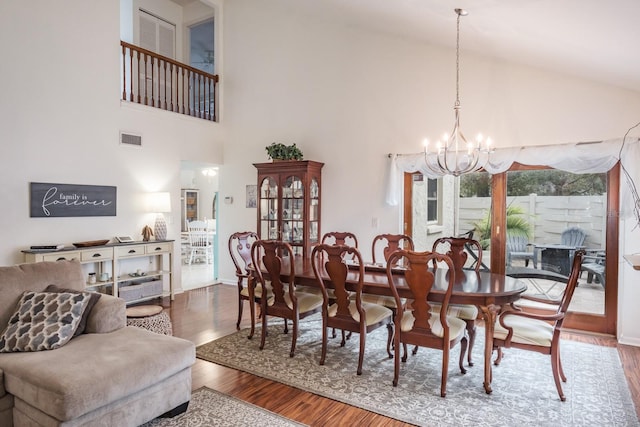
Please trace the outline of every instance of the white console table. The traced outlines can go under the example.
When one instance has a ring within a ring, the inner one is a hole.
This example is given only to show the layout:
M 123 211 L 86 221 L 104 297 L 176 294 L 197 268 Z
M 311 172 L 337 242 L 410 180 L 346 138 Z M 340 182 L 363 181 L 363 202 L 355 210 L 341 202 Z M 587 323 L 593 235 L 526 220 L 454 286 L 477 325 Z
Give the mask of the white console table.
M 58 250 L 23 250 L 26 263 L 78 259 L 87 273 L 95 273 L 96 283 L 86 282 L 86 287 L 91 290 L 109 293 L 116 297 L 121 296 L 129 303 L 137 302 L 167 296 L 174 300 L 174 291 L 172 274 L 173 240 L 125 243 L 113 243 L 99 246 L 83 247 L 77 248 L 73 246 Z M 139 268 L 130 267 L 126 261 L 147 258 L 150 262 L 145 265 L 153 265 L 153 270 L 138 272 Z M 107 280 L 101 281 L 104 272 L 108 276 Z M 168 292 L 165 285 L 168 281 Z M 110 287 L 112 292 L 107 292 Z

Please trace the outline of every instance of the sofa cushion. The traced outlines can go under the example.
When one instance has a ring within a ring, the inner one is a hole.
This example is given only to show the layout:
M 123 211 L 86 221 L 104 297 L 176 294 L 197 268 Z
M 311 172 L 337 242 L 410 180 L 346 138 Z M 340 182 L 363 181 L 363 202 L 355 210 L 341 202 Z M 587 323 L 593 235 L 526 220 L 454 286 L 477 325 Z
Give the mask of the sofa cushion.
M 84 290 L 86 280 L 80 264 L 78 260 L 68 261 L 64 261 L 30 263 L 13 266 L 0 267 L 0 286 L 3 294 L 0 300 L 0 331 L 4 330 L 20 298 L 25 291 L 42 291 L 48 286 L 52 284 L 78 290 Z
M 113 332 L 102 334 L 83 334 L 59 349 L 47 352 L 17 353 L 3 354 L 0 358 L 0 369 L 4 370 L 6 390 L 18 399 L 22 399 L 43 412 L 61 421 L 70 420 L 152 386 L 189 367 L 195 362 L 195 345 L 188 340 L 156 334 L 136 327 L 124 327 Z
M 6 328 L 0 337 L 0 353 L 49 350 L 58 348 L 69 342 L 78 326 L 90 299 L 90 295 L 76 293 L 25 292 L 19 301 L 18 305 Z
M 55 285 L 49 285 L 45 290 L 45 292 L 62 293 L 62 292 L 75 293 L 81 293 L 91 296 L 88 303 L 83 313 L 79 324 L 73 336 L 77 336 L 84 333 L 86 326 L 87 320 L 90 314 L 92 309 L 100 298 L 101 294 L 97 292 L 83 292 L 72 289 L 66 288 L 61 288 Z

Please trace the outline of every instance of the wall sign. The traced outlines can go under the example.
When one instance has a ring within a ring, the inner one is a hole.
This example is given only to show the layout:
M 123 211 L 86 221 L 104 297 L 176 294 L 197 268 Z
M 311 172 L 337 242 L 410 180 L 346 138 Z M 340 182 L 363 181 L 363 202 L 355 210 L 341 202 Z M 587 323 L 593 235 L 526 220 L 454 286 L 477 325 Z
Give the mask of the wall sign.
M 31 182 L 30 187 L 30 217 L 73 217 L 96 216 L 116 216 L 116 186 L 102 186 L 42 183 Z

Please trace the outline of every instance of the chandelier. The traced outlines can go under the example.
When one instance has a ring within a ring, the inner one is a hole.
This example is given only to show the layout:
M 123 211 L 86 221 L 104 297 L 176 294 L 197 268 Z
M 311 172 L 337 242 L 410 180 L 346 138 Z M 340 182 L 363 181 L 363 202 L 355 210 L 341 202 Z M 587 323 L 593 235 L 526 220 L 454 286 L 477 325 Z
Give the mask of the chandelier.
M 425 163 L 430 170 L 439 175 L 449 175 L 458 176 L 479 170 L 485 165 L 489 155 L 492 151 L 490 138 L 484 139 L 480 133 L 475 142 L 467 141 L 460 128 L 459 69 L 460 17 L 469 14 L 465 9 L 456 8 L 457 20 L 456 61 L 456 99 L 454 107 L 455 120 L 453 130 L 450 135 L 445 133 L 442 140 L 436 142 L 436 149 L 432 153 L 429 149 L 429 141 L 425 139 L 424 146 Z

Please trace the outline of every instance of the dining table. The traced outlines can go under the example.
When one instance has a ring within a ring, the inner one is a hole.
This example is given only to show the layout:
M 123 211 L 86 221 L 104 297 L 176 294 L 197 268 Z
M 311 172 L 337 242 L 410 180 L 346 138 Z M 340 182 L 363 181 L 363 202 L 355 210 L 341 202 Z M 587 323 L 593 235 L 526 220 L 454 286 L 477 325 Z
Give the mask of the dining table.
M 454 277 L 454 284 L 449 304 L 468 304 L 477 306 L 483 317 L 485 330 L 484 367 L 484 388 L 487 393 L 491 393 L 492 372 L 491 361 L 493 349 L 493 335 L 495 323 L 498 315 L 502 310 L 510 308 L 510 304 L 518 300 L 523 292 L 527 291 L 527 285 L 517 278 L 491 272 L 462 269 L 453 271 Z M 363 292 L 377 295 L 392 296 L 384 264 L 364 262 Z M 296 285 L 320 287 L 318 283 L 313 270 L 311 258 L 294 255 L 295 281 Z M 442 302 L 449 282 L 449 276 L 453 272 L 446 268 L 434 268 L 434 283 L 427 299 L 434 302 Z M 403 268 L 392 268 L 392 273 L 398 276 L 396 282 L 398 293 L 401 298 L 412 298 L 409 288 L 404 282 Z M 282 257 L 281 280 L 285 283 L 289 281 L 290 257 Z M 347 277 L 347 287 L 355 287 L 357 280 L 356 270 L 357 266 L 352 264 Z M 264 269 L 260 269 L 265 280 L 270 280 L 269 273 Z M 253 336 L 254 325 L 252 323 L 250 336 Z M 324 281 L 330 286 L 330 281 Z

